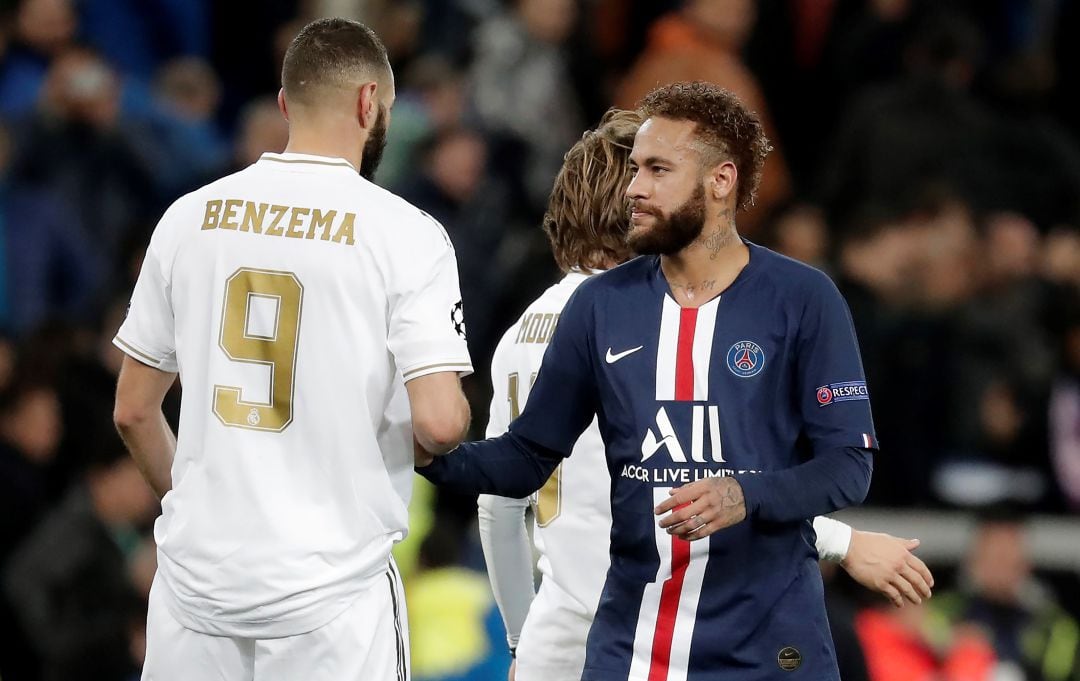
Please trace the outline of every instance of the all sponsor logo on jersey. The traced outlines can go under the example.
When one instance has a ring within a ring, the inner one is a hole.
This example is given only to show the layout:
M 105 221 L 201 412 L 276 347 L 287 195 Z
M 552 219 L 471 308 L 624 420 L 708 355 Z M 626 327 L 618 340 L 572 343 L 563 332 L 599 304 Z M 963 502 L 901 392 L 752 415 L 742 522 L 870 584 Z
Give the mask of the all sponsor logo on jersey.
M 852 381 L 830 384 L 816 388 L 816 398 L 820 408 L 834 403 L 869 399 L 868 390 L 865 381 Z
M 757 343 L 747 340 L 743 340 L 732 345 L 727 353 L 726 359 L 729 370 L 738 377 L 747 378 L 757 375 L 765 368 L 765 353 Z
M 682 484 L 709 477 L 721 477 L 755 471 L 735 470 L 727 467 L 710 469 L 689 466 L 684 464 L 725 464 L 719 429 L 720 425 L 719 408 L 715 405 L 693 405 L 689 448 L 684 447 L 685 440 L 681 439 L 674 429 L 665 407 L 660 407 L 656 415 L 656 427 L 647 429 L 641 445 L 641 465 L 627 465 L 622 468 L 622 477 L 649 483 Z M 662 451 L 667 454 L 667 458 L 674 466 L 655 468 L 644 464 Z

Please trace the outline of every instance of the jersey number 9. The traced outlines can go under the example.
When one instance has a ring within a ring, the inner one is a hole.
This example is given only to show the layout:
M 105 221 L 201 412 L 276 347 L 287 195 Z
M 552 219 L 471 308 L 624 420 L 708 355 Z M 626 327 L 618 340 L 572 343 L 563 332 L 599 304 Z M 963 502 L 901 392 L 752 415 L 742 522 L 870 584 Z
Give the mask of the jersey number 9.
M 219 345 L 229 359 L 236 362 L 264 365 L 270 368 L 269 402 L 257 402 L 243 399 L 241 387 L 218 385 L 214 387 L 213 412 L 227 426 L 281 433 L 292 421 L 296 361 L 303 292 L 302 285 L 293 273 L 245 268 L 240 268 L 226 282 L 219 341 Z

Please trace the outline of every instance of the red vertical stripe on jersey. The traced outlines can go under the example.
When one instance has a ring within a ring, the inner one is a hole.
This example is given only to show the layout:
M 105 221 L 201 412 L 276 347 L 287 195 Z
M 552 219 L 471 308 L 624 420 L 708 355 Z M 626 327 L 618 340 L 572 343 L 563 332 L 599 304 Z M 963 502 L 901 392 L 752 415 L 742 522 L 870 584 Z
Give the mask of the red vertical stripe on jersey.
M 690 541 L 672 536 L 672 575 L 664 584 L 662 589 L 653 641 L 651 662 L 649 672 L 648 681 L 667 681 L 675 623 L 684 580 L 691 553 Z
M 693 401 L 694 397 L 694 379 L 693 344 L 698 312 L 698 308 L 681 308 L 676 362 L 675 383 L 675 400 Z

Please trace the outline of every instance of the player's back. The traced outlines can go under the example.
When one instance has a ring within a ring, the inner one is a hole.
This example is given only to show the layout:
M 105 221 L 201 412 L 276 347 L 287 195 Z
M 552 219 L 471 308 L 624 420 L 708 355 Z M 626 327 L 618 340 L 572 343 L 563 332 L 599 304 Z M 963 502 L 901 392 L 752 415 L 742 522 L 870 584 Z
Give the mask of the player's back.
M 395 383 L 434 370 L 469 370 L 465 348 L 415 331 L 436 314 L 448 329 L 458 296 L 452 248 L 440 226 L 411 205 L 364 180 L 344 160 L 289 154 L 264 156 L 258 163 L 182 198 L 164 215 L 148 250 L 146 266 L 163 281 L 163 305 L 174 318 L 175 363 L 184 387 L 172 491 L 163 500 L 163 514 L 155 528 L 161 572 L 184 625 L 210 633 L 261 637 L 300 634 L 331 620 L 373 579 L 382 578 L 392 543 L 403 536 L 407 525 L 407 486 L 395 485 L 411 468 L 411 452 L 406 446 L 379 447 L 388 431 L 408 421 L 408 407 Z M 122 328 L 117 341 L 155 361 L 163 352 L 153 347 L 152 315 L 141 314 L 136 328 Z M 414 295 L 438 279 L 448 267 L 452 275 L 445 305 L 428 310 Z M 147 308 L 137 288 L 132 313 Z

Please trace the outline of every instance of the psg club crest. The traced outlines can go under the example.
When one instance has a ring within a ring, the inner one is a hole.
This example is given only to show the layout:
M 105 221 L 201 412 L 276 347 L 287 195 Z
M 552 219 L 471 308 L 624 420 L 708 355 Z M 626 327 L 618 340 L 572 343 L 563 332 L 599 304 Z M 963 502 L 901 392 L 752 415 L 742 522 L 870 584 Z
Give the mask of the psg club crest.
M 765 365 L 765 356 L 761 347 L 752 341 L 744 340 L 733 344 L 729 350 L 726 359 L 729 370 L 737 376 L 744 378 L 755 376 L 762 371 Z

